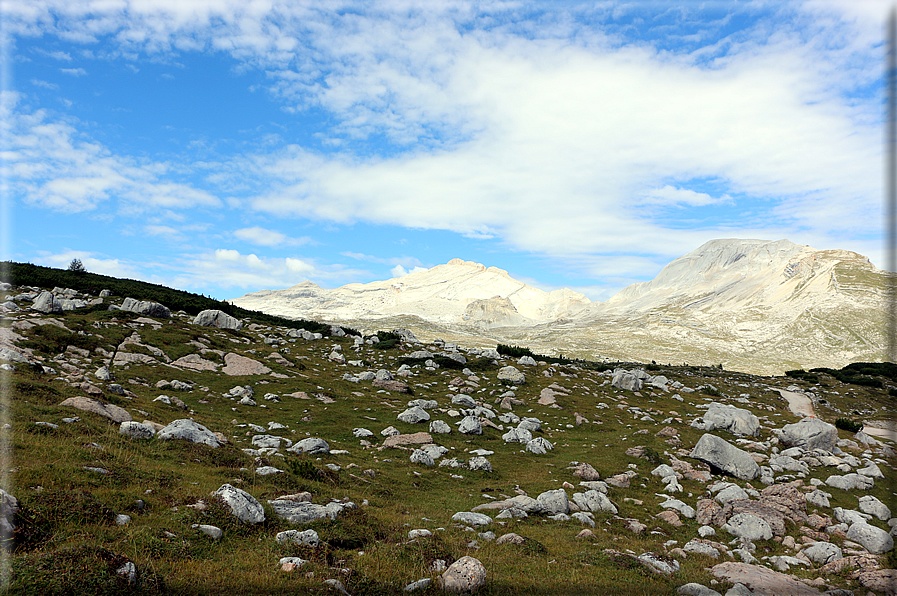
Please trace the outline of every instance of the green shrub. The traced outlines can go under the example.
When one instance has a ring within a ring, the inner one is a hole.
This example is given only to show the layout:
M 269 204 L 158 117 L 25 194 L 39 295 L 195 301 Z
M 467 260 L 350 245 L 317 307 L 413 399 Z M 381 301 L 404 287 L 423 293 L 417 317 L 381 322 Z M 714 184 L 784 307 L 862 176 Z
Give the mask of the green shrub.
M 519 358 L 523 356 L 528 356 L 536 358 L 536 356 L 530 349 L 525 347 L 504 345 L 499 343 L 496 349 L 499 354 L 515 358 Z
M 838 418 L 835 423 L 835 426 L 840 429 L 853 433 L 859 432 L 864 426 L 861 422 L 857 422 L 849 419 L 843 418 Z

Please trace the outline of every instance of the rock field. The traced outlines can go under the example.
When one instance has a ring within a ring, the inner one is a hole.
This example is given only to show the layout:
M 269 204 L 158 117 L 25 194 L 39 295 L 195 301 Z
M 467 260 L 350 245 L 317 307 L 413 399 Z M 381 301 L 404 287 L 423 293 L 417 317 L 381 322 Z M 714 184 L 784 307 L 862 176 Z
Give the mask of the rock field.
M 220 311 L 176 312 L 150 301 L 2 284 L 4 325 L 0 331 L 0 365 L 11 397 L 1 433 L 12 448 L 10 483 L 0 494 L 0 523 L 12 556 L 13 587 L 45 585 L 53 557 L 90 550 L 121 589 L 191 593 L 320 591 L 346 593 L 603 593 L 724 595 L 823 594 L 897 594 L 894 443 L 890 438 L 836 428 L 836 418 L 892 420 L 894 415 L 888 390 L 847 385 L 828 377 L 816 383 L 697 367 L 543 361 L 458 345 L 449 338 L 424 344 L 407 331 L 396 330 L 389 348 L 377 348 L 383 338 L 333 326 L 329 335 L 235 319 Z M 61 515 L 66 497 L 90 513 Z

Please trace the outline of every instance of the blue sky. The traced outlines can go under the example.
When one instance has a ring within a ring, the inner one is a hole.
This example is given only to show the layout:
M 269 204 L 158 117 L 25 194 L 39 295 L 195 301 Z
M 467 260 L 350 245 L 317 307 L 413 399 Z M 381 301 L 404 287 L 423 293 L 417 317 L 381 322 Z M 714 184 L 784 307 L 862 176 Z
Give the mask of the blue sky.
M 3 258 L 63 267 L 77 257 L 93 272 L 146 280 L 224 298 L 310 280 L 325 287 L 384 279 L 460 258 L 499 267 L 544 290 L 569 287 L 602 301 L 629 283 L 651 279 L 665 264 L 714 238 L 760 238 L 861 252 L 882 267 L 882 31 L 888 3 L 876 0 L 781 2 L 479 2 L 196 0 L 4 0 L 2 42 Z

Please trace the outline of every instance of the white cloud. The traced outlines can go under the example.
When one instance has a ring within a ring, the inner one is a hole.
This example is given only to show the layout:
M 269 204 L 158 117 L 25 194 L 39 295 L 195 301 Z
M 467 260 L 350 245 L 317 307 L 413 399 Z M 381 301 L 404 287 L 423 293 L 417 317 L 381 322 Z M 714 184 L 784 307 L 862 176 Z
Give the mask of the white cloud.
M 59 88 L 58 84 L 51 83 L 43 80 L 35 79 L 31 79 L 30 81 L 32 85 L 48 89 L 55 90 Z
M 418 272 L 427 271 L 427 268 L 423 267 L 416 266 L 408 270 L 401 265 L 397 265 L 390 270 L 393 277 L 402 277 L 409 274 Z
M 661 188 L 649 189 L 643 199 L 636 201 L 643 204 L 705 206 L 721 202 L 732 201 L 731 197 L 727 195 L 717 198 L 715 198 L 706 193 L 698 192 L 688 189 L 677 188 L 670 185 L 666 185 Z
M 60 72 L 77 77 L 84 76 L 88 73 L 84 68 L 74 68 L 68 69 L 64 68 L 59 70 Z
M 20 95 L 3 91 L 0 95 L 0 124 L 6 134 L 5 168 L 11 190 L 24 202 L 58 211 L 72 213 L 92 210 L 113 199 L 121 210 L 130 213 L 156 212 L 159 208 L 187 209 L 199 207 L 214 208 L 222 204 L 218 198 L 205 190 L 167 178 L 180 168 L 167 163 L 116 155 L 104 146 L 89 139 L 74 126 L 78 122 L 51 118 L 47 110 L 30 111 L 20 103 Z
M 275 247 L 283 245 L 286 246 L 297 246 L 312 243 L 312 239 L 308 237 L 291 238 L 279 232 L 256 226 L 254 227 L 238 229 L 233 232 L 234 236 L 239 239 L 252 244 L 260 246 Z
M 213 286 L 224 289 L 242 289 L 248 291 L 253 291 L 265 288 L 270 289 L 285 288 L 310 279 L 322 285 L 341 285 L 356 280 L 367 272 L 335 265 L 321 265 L 310 259 L 297 257 L 279 258 L 269 258 L 252 253 L 245 254 L 233 249 L 217 249 L 211 252 L 184 256 L 182 261 L 176 264 L 178 272 L 172 281 L 174 287 L 197 288 Z

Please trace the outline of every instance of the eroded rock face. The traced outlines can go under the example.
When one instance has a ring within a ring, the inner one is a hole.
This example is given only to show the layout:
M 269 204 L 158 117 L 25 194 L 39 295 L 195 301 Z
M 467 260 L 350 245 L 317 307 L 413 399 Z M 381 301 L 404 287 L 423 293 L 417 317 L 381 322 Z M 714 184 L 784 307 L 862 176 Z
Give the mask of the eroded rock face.
M 457 593 L 469 593 L 474 592 L 486 586 L 487 580 L 486 569 L 479 560 L 469 556 L 464 556 L 451 565 L 441 576 L 440 581 L 443 589 L 448 592 Z
M 704 434 L 691 452 L 690 457 L 699 459 L 724 472 L 743 480 L 752 480 L 760 474 L 759 466 L 749 454 L 724 440 L 712 434 Z
M 303 524 L 322 519 L 335 519 L 345 509 L 355 509 L 355 504 L 350 502 L 344 503 L 333 502 L 323 505 L 287 499 L 277 499 L 268 501 L 277 516 L 292 523 Z
M 220 371 L 226 374 L 232 376 L 257 375 L 268 374 L 271 370 L 260 362 L 235 353 L 229 353 L 225 355 L 225 367 Z

